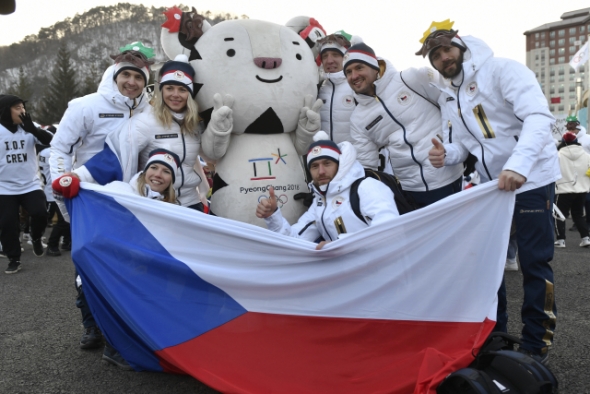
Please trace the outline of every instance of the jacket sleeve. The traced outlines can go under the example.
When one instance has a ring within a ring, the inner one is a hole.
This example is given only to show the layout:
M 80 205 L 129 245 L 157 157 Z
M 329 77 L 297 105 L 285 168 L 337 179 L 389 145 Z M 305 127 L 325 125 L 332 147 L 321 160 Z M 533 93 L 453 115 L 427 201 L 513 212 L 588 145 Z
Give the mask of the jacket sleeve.
M 389 221 L 399 216 L 392 191 L 384 184 L 372 178 L 367 178 L 360 183 L 358 190 L 360 205 L 360 209 L 363 216 L 371 218 L 370 226 Z
M 351 119 L 350 126 L 351 143 L 356 148 L 357 154 L 357 159 L 363 167 L 377 170 L 380 163 L 379 156 L 379 147 L 368 137 L 366 133 L 363 133 Z
M 440 90 L 431 84 L 439 84 L 442 78 L 437 71 L 428 67 L 424 67 L 419 69 L 411 68 L 401 73 L 402 78 L 409 87 L 422 95 L 432 103 L 436 105 L 441 94 Z
M 76 103 L 70 102 L 66 111 L 51 142 L 51 148 L 49 161 L 52 179 L 56 179 L 65 173 L 71 171 L 72 167 L 72 159 L 75 145 L 84 140 L 86 136 L 93 126 L 93 112 L 91 106 L 86 106 L 79 102 Z
M 496 66 L 494 73 L 494 85 L 499 87 L 504 101 L 513 106 L 514 115 L 524 123 L 517 143 L 503 169 L 514 171 L 527 178 L 536 162 L 537 157 L 550 140 L 552 142 L 551 128 L 555 121 L 548 108 L 546 99 L 539 86 L 531 70 L 516 61 L 504 61 L 506 62 Z
M 285 235 L 306 240 L 313 242 L 319 238 L 321 234 L 319 232 L 316 225 L 316 220 L 315 216 L 311 211 L 311 206 L 292 227 L 282 215 L 280 209 L 278 209 L 268 218 L 264 219 L 269 230 Z

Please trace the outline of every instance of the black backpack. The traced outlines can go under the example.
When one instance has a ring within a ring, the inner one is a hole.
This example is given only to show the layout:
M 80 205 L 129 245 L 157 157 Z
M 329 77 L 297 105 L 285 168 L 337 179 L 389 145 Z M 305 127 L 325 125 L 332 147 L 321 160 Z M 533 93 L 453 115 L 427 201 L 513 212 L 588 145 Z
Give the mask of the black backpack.
M 350 203 L 353 211 L 358 218 L 367 224 L 366 218 L 362 214 L 360 210 L 360 201 L 358 191 L 359 186 L 362 181 L 367 178 L 372 178 L 381 182 L 390 188 L 393 193 L 395 202 L 400 215 L 410 212 L 418 208 L 411 197 L 406 195 L 403 190 L 396 177 L 385 172 L 365 169 L 365 177 L 355 180 L 351 186 L 350 191 Z
M 515 394 L 553 394 L 558 392 L 558 381 L 547 367 L 527 355 L 514 350 L 514 345 L 521 342 L 516 338 L 508 334 L 493 332 L 484 344 L 473 363 L 468 368 L 464 368 L 450 374 L 445 379 L 438 387 L 437 394 L 500 394 L 504 393 Z

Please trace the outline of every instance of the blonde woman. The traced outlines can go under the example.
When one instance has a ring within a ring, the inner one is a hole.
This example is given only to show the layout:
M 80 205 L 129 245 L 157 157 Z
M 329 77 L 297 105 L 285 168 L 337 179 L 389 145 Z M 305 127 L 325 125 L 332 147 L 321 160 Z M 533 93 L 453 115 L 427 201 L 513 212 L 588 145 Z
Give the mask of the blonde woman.
M 178 55 L 175 60 L 165 63 L 158 73 L 158 84 L 153 101 L 153 106 L 146 111 L 133 117 L 125 127 L 107 137 L 105 149 L 76 171 L 82 180 L 105 184 L 115 180 L 127 182 L 147 163 L 150 153 L 155 149 L 165 149 L 177 155 L 180 161 L 180 174 L 176 184 L 177 200 L 180 205 L 191 208 L 201 210 L 206 200 L 208 186 L 204 172 L 199 162 L 199 155 L 201 147 L 200 137 L 202 126 L 199 120 L 197 104 L 194 100 L 195 90 L 193 83 L 194 71 L 185 55 Z

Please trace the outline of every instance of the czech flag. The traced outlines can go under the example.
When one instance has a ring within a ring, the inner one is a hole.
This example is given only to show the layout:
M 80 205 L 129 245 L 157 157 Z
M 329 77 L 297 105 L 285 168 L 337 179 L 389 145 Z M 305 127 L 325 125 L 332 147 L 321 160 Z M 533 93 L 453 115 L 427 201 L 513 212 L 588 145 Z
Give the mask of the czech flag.
M 83 183 L 79 196 L 67 202 L 74 236 L 72 255 L 93 314 L 105 336 L 134 369 L 189 374 L 217 391 L 236 393 L 433 393 L 446 375 L 469 364 L 495 325 L 498 288 L 502 280 L 515 194 L 497 190 L 497 182 L 489 182 L 383 224 L 371 227 L 315 251 L 315 244 L 273 233 L 269 230 L 122 192 L 116 188 Z

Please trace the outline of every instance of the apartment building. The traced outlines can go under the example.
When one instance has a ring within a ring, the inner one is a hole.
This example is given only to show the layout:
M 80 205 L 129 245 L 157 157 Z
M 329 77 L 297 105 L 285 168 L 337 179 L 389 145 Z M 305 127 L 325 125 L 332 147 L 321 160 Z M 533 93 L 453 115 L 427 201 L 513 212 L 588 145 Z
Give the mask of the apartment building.
M 550 109 L 554 116 L 560 118 L 574 112 L 576 108 L 576 81 L 581 78 L 583 91 L 588 90 L 589 67 L 588 62 L 576 72 L 570 67 L 569 63 L 572 58 L 588 39 L 590 31 L 590 7 L 578 10 L 567 12 L 560 16 L 562 20 L 545 24 L 525 32 L 526 40 L 526 64 L 535 74 L 548 101 Z

